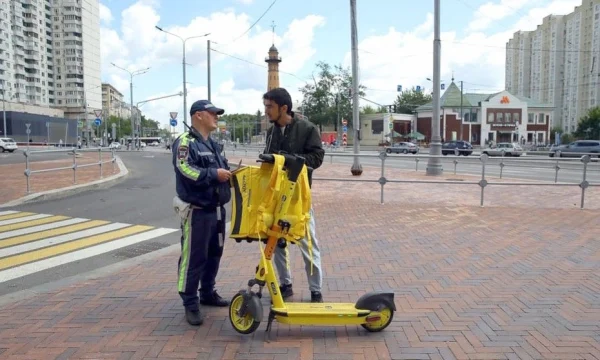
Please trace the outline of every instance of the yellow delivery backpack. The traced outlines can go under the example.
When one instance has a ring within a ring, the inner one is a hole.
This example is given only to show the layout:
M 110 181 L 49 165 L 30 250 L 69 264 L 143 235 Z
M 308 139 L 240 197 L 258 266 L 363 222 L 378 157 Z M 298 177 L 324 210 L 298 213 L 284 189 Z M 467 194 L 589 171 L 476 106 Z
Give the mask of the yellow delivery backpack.
M 262 162 L 260 166 L 247 166 L 239 168 L 232 172 L 232 209 L 230 238 L 242 240 L 257 241 L 266 240 L 273 224 L 275 208 L 279 199 L 279 194 L 288 184 L 287 172 L 284 168 L 284 157 L 280 155 L 274 155 L 275 163 Z M 307 169 L 305 165 L 298 178 L 288 210 L 288 214 L 283 218 L 291 224 L 288 234 L 280 236 L 293 243 L 307 236 L 307 227 L 310 219 L 311 195 L 308 179 Z

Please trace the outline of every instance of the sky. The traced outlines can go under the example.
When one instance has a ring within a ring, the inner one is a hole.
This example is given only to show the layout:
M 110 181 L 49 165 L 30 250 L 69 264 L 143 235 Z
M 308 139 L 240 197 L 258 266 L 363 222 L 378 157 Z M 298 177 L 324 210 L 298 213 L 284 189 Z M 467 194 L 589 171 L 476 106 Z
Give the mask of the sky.
M 102 72 L 102 81 L 112 84 L 124 95 L 124 101 L 130 103 L 130 74 L 110 64 L 133 71 L 151 67 L 146 73 L 133 77 L 133 104 L 149 99 L 178 94 L 183 90 L 183 42 L 176 37 L 157 30 L 156 25 L 183 38 L 206 35 L 208 36 L 186 40 L 186 76 L 188 109 L 193 101 L 207 98 L 207 39 L 211 39 L 211 101 L 231 114 L 263 112 L 262 97 L 267 88 L 267 69 L 264 60 L 273 42 L 282 58 L 280 65 L 280 85 L 290 92 L 294 101 L 302 101 L 299 89 L 316 76 L 316 63 L 320 61 L 351 68 L 350 4 L 349 0 L 230 0 L 208 1 L 186 0 L 100 0 Z M 448 85 L 453 76 L 457 84 L 462 80 L 465 92 L 496 92 L 504 89 L 505 49 L 507 42 L 517 30 L 534 30 L 546 15 L 569 14 L 582 0 L 441 0 L 441 82 Z M 428 92 L 432 92 L 433 58 L 433 1 L 395 0 L 357 0 L 357 16 L 359 68 L 359 82 L 367 88 L 365 98 L 381 105 L 392 104 L 398 95 L 397 86 L 402 85 L 403 89 L 419 86 Z M 140 108 L 145 116 L 167 125 L 170 119 L 169 112 L 178 112 L 178 131 L 183 131 L 183 97 L 176 96 L 145 103 Z M 360 107 L 370 103 L 361 100 Z

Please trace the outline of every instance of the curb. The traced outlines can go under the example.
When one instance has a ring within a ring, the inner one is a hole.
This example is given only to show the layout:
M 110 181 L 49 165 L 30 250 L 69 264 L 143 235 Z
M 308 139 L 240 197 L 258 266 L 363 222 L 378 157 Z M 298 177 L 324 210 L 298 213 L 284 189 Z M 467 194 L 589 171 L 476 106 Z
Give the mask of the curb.
M 115 156 L 116 162 L 120 170 L 119 174 L 114 175 L 95 181 L 83 184 L 36 193 L 31 194 L 8 202 L 0 205 L 0 209 L 42 201 L 59 199 L 73 195 L 91 189 L 98 189 L 111 186 L 124 179 L 129 173 L 127 168 L 119 157 Z

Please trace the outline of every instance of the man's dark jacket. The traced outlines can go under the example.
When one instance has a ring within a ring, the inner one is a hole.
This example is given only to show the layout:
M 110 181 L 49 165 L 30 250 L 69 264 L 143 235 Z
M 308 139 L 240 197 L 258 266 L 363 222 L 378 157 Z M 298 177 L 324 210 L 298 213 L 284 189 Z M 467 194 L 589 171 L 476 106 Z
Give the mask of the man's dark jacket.
M 289 154 L 300 155 L 304 157 L 306 161 L 306 165 L 314 170 L 320 167 L 323 162 L 325 152 L 322 146 L 322 142 L 318 128 L 311 122 L 301 119 L 292 118 L 292 122 L 286 126 L 284 132 L 281 131 L 281 127 L 276 123 L 267 130 L 266 143 L 266 147 L 264 153 L 269 154 L 278 153 L 282 151 Z M 308 174 L 309 180 L 309 184 L 312 185 L 312 171 L 309 170 Z

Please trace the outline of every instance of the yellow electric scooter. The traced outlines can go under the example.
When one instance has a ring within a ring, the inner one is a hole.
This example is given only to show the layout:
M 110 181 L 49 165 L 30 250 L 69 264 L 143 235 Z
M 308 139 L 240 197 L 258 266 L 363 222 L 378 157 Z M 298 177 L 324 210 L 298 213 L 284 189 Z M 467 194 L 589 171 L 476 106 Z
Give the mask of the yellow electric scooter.
M 271 304 L 265 336 L 268 338 L 273 320 L 286 324 L 338 326 L 353 325 L 360 325 L 368 331 L 377 332 L 386 328 L 392 321 L 395 308 L 394 292 L 370 292 L 360 297 L 356 303 L 310 303 L 284 302 L 279 290 L 279 286 L 272 262 L 272 257 L 276 246 L 285 247 L 290 240 L 283 235 L 289 230 L 292 225 L 286 218 L 289 202 L 292 197 L 299 176 L 305 166 L 305 161 L 303 157 L 290 155 L 268 154 L 260 154 L 258 162 L 274 163 L 276 156 L 285 156 L 284 167 L 287 179 L 286 184 L 282 185 L 272 227 L 272 235 L 262 241 L 266 244 L 254 278 L 248 281 L 248 288 L 240 291 L 235 295 L 230 303 L 229 316 L 231 324 L 236 331 L 243 334 L 250 334 L 258 328 L 263 318 L 263 308 L 261 301 L 263 288 L 267 286 L 271 299 Z M 252 290 L 253 286 L 258 286 L 258 292 Z M 255 239 L 245 239 L 250 242 Z M 242 238 L 235 241 L 241 242 Z

